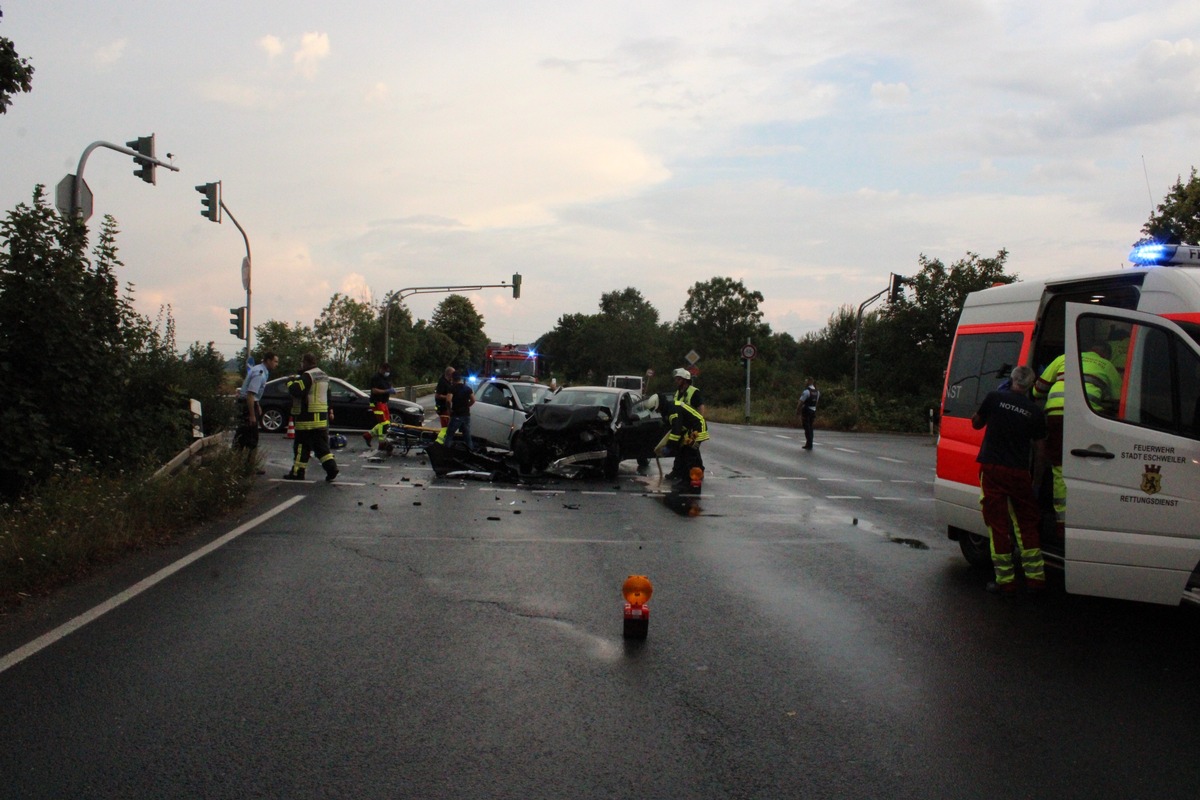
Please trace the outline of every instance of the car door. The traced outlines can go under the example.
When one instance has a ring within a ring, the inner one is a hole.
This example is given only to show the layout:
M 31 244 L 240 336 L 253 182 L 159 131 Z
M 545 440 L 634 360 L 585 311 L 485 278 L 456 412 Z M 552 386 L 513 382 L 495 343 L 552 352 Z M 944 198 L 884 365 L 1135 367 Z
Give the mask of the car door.
M 349 385 L 337 380 L 330 380 L 329 389 L 329 404 L 334 413 L 332 427 L 357 430 L 367 430 L 375 426 L 374 415 L 365 396 Z
M 1200 558 L 1200 533 L 1197 529 L 1197 514 L 1200 509 L 1200 348 L 1192 332 L 1152 314 L 1078 304 L 1067 304 L 1067 362 L 1064 420 L 1063 474 L 1066 482 L 1065 555 L 1066 585 L 1070 592 L 1178 605 Z M 1079 356 L 1098 340 L 1107 343 L 1121 382 L 1119 393 L 1110 406 L 1096 411 L 1086 399 Z
M 489 381 L 482 385 L 476 393 L 476 403 L 471 410 L 473 438 L 479 438 L 496 447 L 508 448 L 511 433 L 518 413 L 524 418 L 524 413 L 516 410 L 516 401 L 510 388 L 504 383 Z

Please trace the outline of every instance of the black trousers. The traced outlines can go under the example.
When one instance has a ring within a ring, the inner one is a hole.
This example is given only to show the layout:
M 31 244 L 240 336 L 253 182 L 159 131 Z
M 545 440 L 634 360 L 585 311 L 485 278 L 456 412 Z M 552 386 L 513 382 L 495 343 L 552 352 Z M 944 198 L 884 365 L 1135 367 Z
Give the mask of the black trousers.
M 811 449 L 813 444 L 815 414 L 815 410 L 804 409 L 801 413 L 802 423 L 805 434 L 805 438 L 806 442 L 805 447 Z
M 329 446 L 329 432 L 327 428 L 296 430 L 293 450 L 294 454 L 294 460 L 292 470 L 293 474 L 303 476 L 308 464 L 310 452 L 315 455 L 326 472 L 331 474 L 337 470 L 337 466 Z

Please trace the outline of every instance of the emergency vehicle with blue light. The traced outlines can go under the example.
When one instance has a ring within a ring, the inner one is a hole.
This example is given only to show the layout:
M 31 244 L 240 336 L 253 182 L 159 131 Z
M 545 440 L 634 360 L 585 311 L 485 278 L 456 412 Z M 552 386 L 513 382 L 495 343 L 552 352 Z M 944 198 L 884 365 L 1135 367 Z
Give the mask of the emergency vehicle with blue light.
M 983 432 L 972 429 L 971 418 L 988 392 L 998 387 L 1016 365 L 1029 365 L 1038 374 L 1059 355 L 1066 354 L 1062 473 L 1067 487 L 1064 523 L 1058 527 L 1051 510 L 1040 531 L 1047 564 L 1062 568 L 1067 592 L 1173 605 L 1200 602 L 1200 246 L 1148 245 L 1134 248 L 1129 269 L 1058 280 L 1018 282 L 970 293 L 961 313 L 945 377 L 935 485 L 935 507 L 939 527 L 960 544 L 964 556 L 975 566 L 990 566 L 989 532 L 981 517 L 977 456 Z M 1096 410 L 1088 401 L 1079 357 L 1097 342 L 1106 343 L 1121 381 L 1118 395 L 1110 405 Z

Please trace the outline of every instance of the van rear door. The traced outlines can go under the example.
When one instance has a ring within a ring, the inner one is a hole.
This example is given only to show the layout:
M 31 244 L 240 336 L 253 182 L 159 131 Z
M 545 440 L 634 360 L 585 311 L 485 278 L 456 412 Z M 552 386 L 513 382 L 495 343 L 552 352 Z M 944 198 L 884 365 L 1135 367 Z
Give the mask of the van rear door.
M 1067 376 L 1064 415 L 1063 473 L 1066 482 L 1065 583 L 1068 592 L 1177 605 L 1188 591 L 1200 558 L 1200 404 L 1200 349 L 1195 332 L 1152 314 L 1069 302 L 1066 317 Z M 1106 345 L 1120 377 L 1120 388 L 1103 408 L 1095 409 L 1086 398 L 1079 357 L 1099 341 Z

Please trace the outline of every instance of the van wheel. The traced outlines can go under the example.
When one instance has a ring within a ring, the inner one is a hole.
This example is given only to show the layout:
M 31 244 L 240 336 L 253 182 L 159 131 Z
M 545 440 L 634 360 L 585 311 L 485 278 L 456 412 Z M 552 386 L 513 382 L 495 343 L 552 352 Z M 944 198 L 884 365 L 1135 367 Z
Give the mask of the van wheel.
M 992 565 L 989 537 L 979 535 L 962 530 L 958 530 L 958 540 L 963 556 L 972 567 L 990 569 Z

